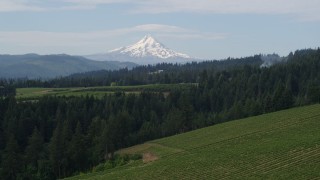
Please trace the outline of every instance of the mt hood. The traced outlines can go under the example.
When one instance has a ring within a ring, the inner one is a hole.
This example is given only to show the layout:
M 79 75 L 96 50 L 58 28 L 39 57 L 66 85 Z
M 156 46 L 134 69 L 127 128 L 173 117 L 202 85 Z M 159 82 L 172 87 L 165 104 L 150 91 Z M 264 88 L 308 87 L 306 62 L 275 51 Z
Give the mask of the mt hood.
M 189 56 L 185 54 L 176 52 L 168 48 L 151 36 L 147 35 L 142 39 L 135 44 L 124 47 L 119 48 L 112 50 L 107 53 L 102 54 L 89 55 L 85 57 L 93 60 L 106 61 L 122 61 L 133 62 L 139 64 L 153 64 L 165 62 L 172 63 L 182 63 L 187 62 L 195 60 Z

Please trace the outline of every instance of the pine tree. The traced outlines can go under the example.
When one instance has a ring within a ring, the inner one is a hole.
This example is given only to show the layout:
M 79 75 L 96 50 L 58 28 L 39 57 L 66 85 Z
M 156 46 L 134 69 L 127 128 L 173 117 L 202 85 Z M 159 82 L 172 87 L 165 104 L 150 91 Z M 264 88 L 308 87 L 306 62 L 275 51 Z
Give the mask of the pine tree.
M 54 132 L 49 145 L 49 157 L 51 165 L 56 176 L 59 178 L 61 177 L 62 173 L 63 156 L 65 149 L 64 145 L 63 147 L 62 126 L 59 122 Z
M 70 146 L 68 150 L 69 155 L 72 162 L 72 166 L 76 169 L 74 170 L 83 170 L 86 164 L 86 151 L 83 139 L 82 130 L 80 122 L 78 122 L 77 125 L 75 132 L 70 143 Z
M 3 164 L 2 168 L 1 177 L 4 179 L 9 180 L 13 179 L 12 180 L 16 179 L 21 170 L 21 160 L 19 152 L 19 147 L 15 138 L 14 135 L 11 134 L 7 142 L 6 147 L 2 155 L 2 164 Z
M 37 167 L 37 161 L 42 158 L 43 158 L 43 139 L 37 128 L 34 128 L 33 134 L 32 135 L 29 139 L 28 141 L 28 145 L 26 149 L 25 156 L 25 157 L 27 164 L 31 165 L 35 167 Z

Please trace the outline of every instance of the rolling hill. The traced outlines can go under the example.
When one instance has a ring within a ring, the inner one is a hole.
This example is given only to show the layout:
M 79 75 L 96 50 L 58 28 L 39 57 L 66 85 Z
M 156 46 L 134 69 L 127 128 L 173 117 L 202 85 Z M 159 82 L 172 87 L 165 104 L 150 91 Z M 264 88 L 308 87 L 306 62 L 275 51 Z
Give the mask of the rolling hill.
M 134 154 L 139 153 L 143 154 L 143 160 L 133 161 L 125 165 L 99 172 L 80 175 L 68 179 L 316 179 L 320 178 L 320 104 L 309 106 L 296 108 L 230 122 L 217 125 L 174 136 L 152 141 L 119 151 L 118 154 Z
M 86 72 L 98 70 L 115 70 L 126 67 L 129 68 L 136 66 L 136 64 L 127 62 L 123 62 L 109 61 L 101 62 L 89 60 L 83 57 L 66 55 L 65 54 L 57 55 L 45 55 L 29 54 L 24 55 L 0 55 L 0 78 L 22 78 L 26 77 L 31 78 L 53 78 L 59 76 L 64 76 L 76 73 Z

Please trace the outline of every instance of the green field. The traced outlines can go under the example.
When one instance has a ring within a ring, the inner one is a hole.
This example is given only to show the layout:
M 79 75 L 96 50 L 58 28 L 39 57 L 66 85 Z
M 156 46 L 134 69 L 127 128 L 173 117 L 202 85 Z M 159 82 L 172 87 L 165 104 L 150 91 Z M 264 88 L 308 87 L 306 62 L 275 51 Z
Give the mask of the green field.
M 120 91 L 128 93 L 139 93 L 142 91 L 161 92 L 165 93 L 170 91 L 174 89 L 184 89 L 189 88 L 197 84 L 149 84 L 151 85 L 128 86 L 108 86 L 94 87 L 90 87 L 84 88 L 86 87 L 64 88 L 17 88 L 16 97 L 18 99 L 36 99 L 40 97 L 47 96 L 81 96 L 92 95 L 95 97 L 102 97 L 108 94 Z
M 146 155 L 143 160 L 134 161 L 129 164 L 100 172 L 76 176 L 68 179 L 320 179 L 320 105 L 309 106 L 291 109 L 221 124 L 174 136 L 149 142 L 119 151 L 120 154 L 140 153 Z

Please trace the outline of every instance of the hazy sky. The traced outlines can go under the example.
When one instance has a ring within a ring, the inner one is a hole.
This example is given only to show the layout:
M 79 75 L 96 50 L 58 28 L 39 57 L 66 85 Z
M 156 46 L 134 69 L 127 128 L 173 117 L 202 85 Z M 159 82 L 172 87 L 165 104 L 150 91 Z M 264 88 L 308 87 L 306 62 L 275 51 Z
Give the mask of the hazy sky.
M 320 0 L 0 0 L 0 54 L 20 54 L 29 53 L 50 54 L 65 53 L 77 55 L 81 55 L 105 52 L 109 50 L 134 43 L 142 38 L 145 34 L 150 34 L 171 49 L 197 57 L 211 59 L 217 59 L 231 57 L 239 57 L 262 53 L 278 53 L 286 56 L 290 51 L 306 48 L 315 48 L 320 46 Z

